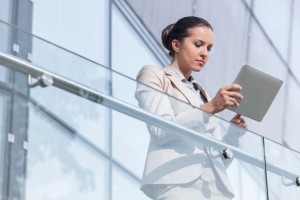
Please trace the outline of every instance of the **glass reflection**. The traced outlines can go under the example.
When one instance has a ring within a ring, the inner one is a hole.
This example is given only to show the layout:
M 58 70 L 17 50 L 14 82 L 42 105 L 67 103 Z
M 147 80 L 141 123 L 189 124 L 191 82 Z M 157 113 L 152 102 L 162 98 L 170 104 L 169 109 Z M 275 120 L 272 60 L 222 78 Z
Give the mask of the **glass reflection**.
M 8 68 L 7 70 L 7 68 L 0 65 L 0 82 L 7 83 L 11 82 L 10 81 L 10 75 L 9 71 L 10 72 Z
M 79 199 L 107 199 L 108 194 L 106 180 L 108 171 L 108 162 L 103 155 L 100 154 L 67 129 L 45 115 L 44 111 L 31 104 L 28 125 L 28 148 L 27 161 L 26 198 L 32 200 L 45 199 Z
M 138 72 L 142 65 L 146 63 L 151 63 L 155 65 L 160 66 L 161 64 L 155 57 L 148 46 L 144 43 L 138 34 L 115 6 L 113 6 L 112 13 L 112 50 L 113 48 L 112 55 L 112 63 L 113 69 L 119 72 L 132 78 L 135 78 Z
M 3 194 L 6 192 L 2 191 L 5 187 L 4 186 L 5 183 L 4 176 L 5 161 L 6 143 L 7 145 L 6 141 L 7 137 L 5 136 L 7 135 L 8 117 L 9 116 L 7 111 L 8 109 L 8 98 L 6 94 L 2 92 L 2 89 L 0 92 L 0 199 L 1 199 Z
M 99 106 L 92 103 L 83 98 L 79 98 L 76 96 L 66 92 L 58 89 L 54 87 L 50 87 L 46 88 L 36 87 L 38 88 L 32 88 L 30 91 L 33 103 L 45 111 L 50 119 L 55 121 L 70 130 L 74 134 L 100 149 L 108 154 L 109 148 L 109 120 L 108 116 L 109 110 L 104 107 Z
M 109 75 L 106 67 L 73 53 L 54 44 L 48 42 L 40 38 L 31 35 L 2 22 L 0 22 L 0 30 L 2 28 L 6 30 L 5 33 L 10 35 L 13 34 L 17 34 L 21 38 L 23 38 L 22 45 L 27 48 L 32 47 L 33 48 L 31 54 L 28 55 L 25 60 L 28 61 L 41 68 L 65 78 L 66 78 L 87 87 L 106 93 L 108 93 L 110 85 Z M 11 51 L 5 48 L 0 51 L 10 54 L 12 54 Z M 0 31 L 0 34 L 4 33 Z M 8 39 L 3 41 L 9 41 Z
M 290 25 L 292 9 L 292 0 L 280 1 L 282 0 L 267 0 L 265 1 L 256 1 L 253 5 L 253 11 L 260 24 L 260 28 L 262 32 L 265 32 L 265 36 L 264 40 L 266 40 L 279 55 L 276 56 L 282 57 L 286 63 L 288 55 L 288 49 L 290 34 Z M 269 19 L 276 19 L 276 23 Z M 271 8 L 266 13 L 266 8 Z M 261 47 L 261 43 L 255 42 L 256 44 L 260 44 L 259 46 Z M 280 18 L 278 16 L 280 12 Z M 280 29 L 278 25 L 278 24 L 280 24 Z
M 284 119 L 285 128 L 282 134 L 282 141 L 283 139 L 285 145 L 295 150 L 300 151 L 299 140 L 300 142 L 300 137 L 298 129 L 294 127 L 299 123 L 298 116 L 300 112 L 299 100 L 300 98 L 300 91 L 299 84 L 296 83 L 293 79 L 289 79 L 288 84 L 287 82 L 288 89 L 287 87 L 288 94 L 287 92 L 286 114 L 285 121 Z
M 251 30 L 251 41 L 256 41 L 251 43 L 249 49 L 249 58 L 248 63 L 253 66 L 271 75 L 283 80 L 283 84 L 270 107 L 263 120 L 263 123 L 259 123 L 249 119 L 249 127 L 251 127 L 251 130 L 275 141 L 282 142 L 282 136 L 283 128 L 284 124 L 282 123 L 286 117 L 285 113 L 286 105 L 286 91 L 288 74 L 289 74 L 286 66 L 278 56 L 276 52 L 264 35 L 257 24 L 253 23 Z M 261 48 L 262 45 L 265 48 Z
M 300 21 L 300 1 L 293 1 L 293 20 L 291 38 L 291 42 L 290 49 L 291 47 L 290 65 L 291 69 L 294 73 L 299 81 L 300 79 L 300 70 L 299 66 L 300 60 L 299 54 L 300 50 L 300 37 L 299 39 L 300 31 L 300 25 L 299 27 Z
M 119 199 L 126 200 L 131 200 L 135 199 L 142 200 L 150 200 L 149 198 L 142 193 L 139 189 L 140 184 L 137 180 L 130 176 L 126 173 L 120 168 L 114 165 L 113 168 L 113 182 L 112 200 L 121 200 Z
M 33 1 L 33 9 L 32 32 L 33 34 L 46 39 L 63 47 L 104 65 L 108 64 L 109 48 L 108 44 L 109 30 L 109 0 L 89 0 L 88 3 L 83 0 L 79 0 L 75 3 L 71 0 L 66 0 L 62 1 L 58 0 L 52 0 L 50 1 Z M 42 51 L 39 46 L 35 41 L 33 44 L 33 52 Z
M 294 200 L 299 199 L 300 192 L 299 188 L 295 183 L 295 178 L 299 177 L 300 171 L 300 156 L 299 152 L 296 152 L 290 149 L 284 147 L 272 141 L 265 139 L 265 147 L 267 167 L 268 172 L 267 175 L 269 200 L 285 199 Z M 274 171 L 278 171 L 281 173 L 274 173 Z

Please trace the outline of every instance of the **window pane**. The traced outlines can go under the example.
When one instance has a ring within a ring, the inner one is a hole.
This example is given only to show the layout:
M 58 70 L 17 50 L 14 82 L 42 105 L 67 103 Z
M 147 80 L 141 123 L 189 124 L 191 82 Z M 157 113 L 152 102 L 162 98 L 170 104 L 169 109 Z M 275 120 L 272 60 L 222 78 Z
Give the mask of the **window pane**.
M 290 14 L 292 10 L 291 3 L 292 0 L 288 0 L 284 1 L 280 0 L 263 0 L 265 1 L 256 0 L 254 4 L 254 13 L 268 36 L 271 40 L 274 45 L 281 55 L 286 61 L 287 57 L 288 49 L 288 45 L 290 26 L 290 19 L 291 15 Z
M 300 32 L 300 25 L 299 27 L 300 21 L 300 1 L 292 1 L 294 2 L 294 6 L 293 13 L 294 11 L 293 21 L 292 32 L 291 51 L 291 68 L 299 81 L 300 79 L 300 66 L 299 68 L 300 62 L 300 58 L 299 54 L 300 50 L 300 36 L 299 38 Z
M 288 73 L 285 64 L 280 60 L 275 51 L 256 23 L 253 23 L 251 29 L 251 41 L 249 49 L 249 58 L 248 63 L 256 68 L 265 72 L 282 80 L 283 80 L 283 84 L 273 102 L 265 116 L 262 123 L 256 122 L 252 120 L 248 120 L 248 125 L 249 129 L 262 135 L 266 137 L 281 143 L 282 141 L 283 121 L 285 117 L 283 113 L 285 113 L 285 97 Z
M 220 87 L 232 83 L 236 75 L 240 68 L 245 62 L 246 47 L 248 40 L 247 34 L 250 15 L 244 4 L 240 0 L 224 1 L 213 0 L 211 1 L 197 1 L 197 14 L 206 19 L 210 22 L 214 29 L 214 45 L 208 62 L 205 67 L 200 73 L 196 73 L 199 80 L 212 97 Z M 226 24 L 223 20 L 219 20 L 222 15 L 222 19 L 226 19 Z M 212 84 L 212 75 L 214 80 Z
M 144 161 L 146 157 L 147 152 L 147 148 L 149 141 L 149 135 L 146 128 L 145 123 L 137 120 L 129 116 L 123 114 L 119 112 L 113 111 L 112 114 L 112 146 L 113 158 L 123 165 L 128 170 L 137 177 L 141 178 L 143 173 L 144 165 Z M 119 99 L 123 101 L 133 105 L 138 106 L 138 102 L 135 98 L 136 82 L 121 75 L 116 73 L 112 73 L 113 86 L 112 89 L 114 98 Z M 135 138 L 134 140 L 131 138 Z
M 9 69 L 6 68 L 0 65 L 0 82 L 8 83 L 10 79 L 9 78 Z
M 113 189 L 112 200 L 132 200 L 136 199 L 141 200 L 151 200 L 145 195 L 144 195 L 140 189 L 140 183 L 132 177 L 131 177 L 121 169 L 117 166 L 113 166 Z
M 10 49 L 11 37 L 10 32 L 11 30 L 9 26 L 4 23 L 0 21 L 0 37 L 2 38 L 0 44 L 0 51 L 4 53 L 7 53 Z M 5 66 L 0 65 L 0 82 L 8 83 L 10 81 L 9 76 L 9 69 L 4 67 Z M 2 8 L 1 6 L 0 11 Z
M 113 69 L 122 73 L 130 77 L 135 78 L 138 72 L 143 65 L 150 64 L 158 66 L 162 66 L 159 62 L 154 56 L 149 48 L 142 40 L 136 32 L 116 7 L 114 5 L 113 9 L 112 24 L 112 63 Z
M 33 10 L 33 24 L 32 33 L 48 40 L 63 47 L 102 64 L 107 65 L 108 55 L 108 39 L 109 29 L 108 22 L 109 0 L 93 0 L 87 1 L 83 0 L 79 0 L 75 2 L 72 0 L 52 0 L 50 1 L 34 1 Z M 34 45 L 32 49 L 36 49 Z
M 286 116 L 283 122 L 284 122 L 285 126 L 285 130 L 283 131 L 282 138 L 285 144 L 291 148 L 300 151 L 299 140 L 300 142 L 299 128 L 298 130 L 297 126 L 299 122 L 299 118 L 298 116 L 300 112 L 299 99 L 300 101 L 300 90 L 299 86 L 294 80 L 290 78 L 288 82 L 288 86 L 287 91 L 288 91 L 287 95 L 286 110 Z
M 0 92 L 0 198 L 1 200 L 1 195 L 6 192 L 4 192 L 1 190 L 5 187 L 3 185 L 7 183 L 4 180 L 4 164 L 6 164 L 4 156 L 5 156 L 5 147 L 7 143 L 5 139 L 7 139 L 7 134 L 8 118 L 8 111 L 7 113 L 8 107 L 8 98 L 1 90 Z
M 67 128 L 71 131 L 77 136 L 107 153 L 109 148 L 109 126 L 108 109 L 94 104 L 89 101 L 53 87 L 43 88 L 38 87 L 31 90 L 31 96 L 36 106 L 41 108 L 49 118 L 53 120 Z
M 105 156 L 87 142 L 79 135 L 72 133 L 69 128 L 63 126 L 52 118 L 39 107 L 32 104 L 30 107 L 29 119 L 28 136 L 29 149 L 27 155 L 27 161 L 26 199 L 33 200 L 38 200 L 43 199 L 56 200 L 60 199 L 67 200 L 98 199 L 108 199 L 108 161 Z M 66 106 L 63 111 L 68 112 L 68 106 Z M 86 133 L 89 130 L 87 126 Z M 73 111 L 76 108 L 72 107 Z
M 10 10 L 11 10 L 10 8 L 12 1 L 8 0 L 1 0 L 0 15 L 0 20 L 2 20 L 6 22 L 9 22 L 10 18 Z

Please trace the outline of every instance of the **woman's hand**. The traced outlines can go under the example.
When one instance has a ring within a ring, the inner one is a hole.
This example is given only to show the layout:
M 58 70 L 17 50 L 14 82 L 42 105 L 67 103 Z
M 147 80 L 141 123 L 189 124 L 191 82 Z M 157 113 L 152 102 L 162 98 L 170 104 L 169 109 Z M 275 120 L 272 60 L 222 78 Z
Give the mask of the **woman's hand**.
M 217 93 L 215 97 L 210 101 L 205 104 L 202 105 L 201 108 L 202 109 L 206 111 L 215 114 L 213 113 L 217 113 L 223 110 L 227 107 L 229 106 L 233 106 L 235 107 L 239 106 L 238 101 L 237 103 L 236 98 L 242 99 L 244 97 L 238 92 L 242 89 L 240 85 L 236 84 L 231 84 L 233 85 L 226 86 L 220 89 Z
M 241 127 L 246 128 L 247 128 L 247 125 L 243 118 L 242 118 L 240 114 L 237 114 L 229 121 Z

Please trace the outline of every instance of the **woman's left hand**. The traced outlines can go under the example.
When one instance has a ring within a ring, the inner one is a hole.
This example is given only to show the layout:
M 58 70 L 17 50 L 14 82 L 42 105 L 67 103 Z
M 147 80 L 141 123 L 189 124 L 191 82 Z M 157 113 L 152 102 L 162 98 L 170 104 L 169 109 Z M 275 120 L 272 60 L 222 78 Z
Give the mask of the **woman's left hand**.
M 247 128 L 247 125 L 243 118 L 242 118 L 240 114 L 237 114 L 229 121 L 235 124 L 244 128 Z

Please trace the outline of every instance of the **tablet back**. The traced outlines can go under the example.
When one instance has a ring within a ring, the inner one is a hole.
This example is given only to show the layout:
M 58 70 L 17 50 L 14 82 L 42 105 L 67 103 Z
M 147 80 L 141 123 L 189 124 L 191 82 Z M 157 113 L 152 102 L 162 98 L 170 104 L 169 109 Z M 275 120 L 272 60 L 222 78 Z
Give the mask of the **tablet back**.
M 245 97 L 242 100 L 238 99 L 239 107 L 228 107 L 227 109 L 240 114 L 247 117 L 260 122 L 264 117 L 269 108 L 278 92 L 283 83 L 283 81 L 270 75 L 263 72 L 248 65 L 244 65 L 241 69 L 234 82 L 242 86 L 241 94 Z

